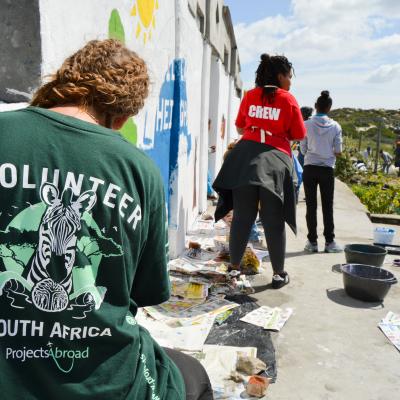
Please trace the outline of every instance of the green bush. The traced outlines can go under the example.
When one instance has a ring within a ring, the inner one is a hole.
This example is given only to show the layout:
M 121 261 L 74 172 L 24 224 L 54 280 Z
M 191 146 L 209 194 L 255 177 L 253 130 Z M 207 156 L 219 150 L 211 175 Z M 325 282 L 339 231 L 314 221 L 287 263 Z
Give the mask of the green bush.
M 342 181 L 346 183 L 349 183 L 351 178 L 353 177 L 356 171 L 353 167 L 353 163 L 351 159 L 350 154 L 346 151 L 344 151 L 341 156 L 337 157 L 336 161 L 335 172 L 335 176 Z
M 389 214 L 398 213 L 400 208 L 400 187 L 396 186 L 388 186 L 383 183 L 374 184 L 370 180 L 370 187 L 363 184 L 357 184 L 351 185 L 353 192 L 358 196 L 360 200 L 367 208 L 370 213 Z

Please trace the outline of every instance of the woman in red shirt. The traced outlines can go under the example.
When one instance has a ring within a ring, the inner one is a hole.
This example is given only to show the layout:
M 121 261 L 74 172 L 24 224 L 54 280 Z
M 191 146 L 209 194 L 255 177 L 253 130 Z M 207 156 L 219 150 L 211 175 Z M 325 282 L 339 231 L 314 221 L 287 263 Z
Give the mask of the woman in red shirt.
M 284 270 L 285 251 L 286 245 L 285 221 L 296 234 L 295 201 L 295 192 L 292 178 L 293 170 L 290 141 L 304 139 L 306 132 L 300 109 L 296 100 L 289 92 L 292 75 L 292 65 L 286 57 L 262 54 L 260 63 L 256 73 L 256 87 L 247 92 L 241 103 L 236 122 L 237 129 L 242 138 L 228 155 L 212 187 L 221 196 L 215 215 L 217 221 L 232 209 L 234 210 L 229 243 L 232 269 L 240 269 L 240 265 L 248 240 L 251 228 L 259 211 L 265 233 L 273 271 L 272 287 L 278 289 L 289 282 L 289 276 Z

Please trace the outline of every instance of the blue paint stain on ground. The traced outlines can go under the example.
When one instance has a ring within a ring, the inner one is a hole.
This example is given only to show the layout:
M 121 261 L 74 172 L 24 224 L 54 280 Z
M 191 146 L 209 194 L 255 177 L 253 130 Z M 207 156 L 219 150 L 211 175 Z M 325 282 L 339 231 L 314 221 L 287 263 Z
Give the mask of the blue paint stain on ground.
M 153 159 L 160 169 L 163 180 L 165 190 L 166 200 L 169 205 L 169 199 L 172 192 L 171 185 L 172 181 L 178 172 L 179 153 L 186 153 L 186 161 L 188 161 L 192 150 L 192 139 L 188 127 L 187 104 L 186 77 L 185 78 L 186 63 L 184 59 L 176 59 L 169 67 L 165 75 L 164 81 L 161 87 L 155 121 L 155 127 L 153 147 L 144 151 Z M 145 136 L 142 142 L 147 146 L 152 145 L 152 140 Z M 181 138 L 187 139 L 181 142 Z

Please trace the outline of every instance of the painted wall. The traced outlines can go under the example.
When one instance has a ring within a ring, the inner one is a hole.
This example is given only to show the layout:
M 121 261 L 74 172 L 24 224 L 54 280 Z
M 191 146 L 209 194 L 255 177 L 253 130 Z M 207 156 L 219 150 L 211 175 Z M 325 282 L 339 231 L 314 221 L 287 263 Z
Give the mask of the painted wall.
M 230 77 L 226 72 L 224 66 L 219 58 L 212 56 L 211 71 L 210 97 L 209 112 L 210 132 L 209 136 L 211 145 L 216 145 L 215 153 L 209 154 L 209 169 L 212 180 L 216 177 L 223 161 L 223 156 L 226 150 L 229 141 L 231 126 L 227 124 L 232 118 L 233 109 L 230 105 L 231 98 L 230 91 Z
M 221 72 L 220 64 L 221 62 L 216 54 L 212 52 L 210 64 L 210 76 L 209 97 L 208 130 L 209 146 L 215 146 L 215 152 L 209 153 L 208 157 L 209 161 L 208 168 L 211 178 L 214 179 L 218 170 L 218 165 L 217 160 L 221 159 L 222 153 L 222 147 L 219 140 L 218 135 L 219 119 L 218 121 L 219 111 L 219 97 L 223 95 L 223 94 L 219 92 L 220 80 L 220 70 Z
M 127 46 L 137 52 L 147 62 L 151 83 L 150 93 L 143 110 L 128 122 L 121 131 L 124 136 L 132 143 L 143 149 L 159 166 L 164 182 L 166 195 L 168 198 L 170 132 L 172 125 L 172 109 L 174 101 L 175 18 L 174 0 L 87 0 L 83 2 L 79 0 L 70 0 L 66 2 L 50 0 L 40 0 L 43 61 L 42 66 L 42 76 L 47 75 L 55 70 L 67 56 L 90 40 L 114 37 L 124 41 Z M 80 28 L 76 29 L 77 24 Z
M 178 58 L 177 65 L 176 87 L 178 88 L 180 108 L 179 113 L 179 135 L 173 130 L 171 136 L 171 161 L 169 223 L 169 235 L 171 252 L 179 253 L 183 248 L 185 231 L 192 223 L 199 210 L 199 174 L 201 136 L 201 96 L 199 96 L 199 88 L 202 78 L 203 40 L 195 19 L 189 10 L 187 0 L 176 0 L 177 19 L 176 28 L 176 54 Z
M 229 120 L 227 121 L 228 131 L 228 144 L 238 138 L 238 136 L 235 124 L 236 119 L 240 104 L 241 99 L 238 95 L 235 84 L 234 79 L 235 78 L 229 77 L 230 82 L 229 95 L 230 96 L 228 105 L 229 109 Z
M 190 0 L 190 8 L 187 0 L 38 0 L 40 15 L 40 51 L 41 57 L 40 70 L 42 77 L 55 72 L 65 58 L 91 40 L 112 37 L 117 38 L 139 54 L 147 63 L 151 80 L 151 90 L 144 109 L 121 129 L 123 136 L 132 143 L 145 151 L 157 164 L 163 177 L 169 220 L 170 253 L 173 258 L 184 249 L 184 238 L 186 231 L 200 211 L 207 209 L 206 189 L 207 170 L 209 166 L 208 147 L 211 143 L 209 139 L 208 124 L 209 119 L 213 120 L 211 125 L 217 146 L 217 152 L 214 156 L 213 177 L 219 168 L 230 132 L 231 114 L 236 106 L 230 104 L 233 78 L 228 75 L 225 67 L 218 58 L 219 50 L 199 31 L 200 23 L 198 11 L 207 19 L 206 0 Z M 219 0 L 219 24 L 213 31 L 215 42 L 220 50 L 220 43 L 227 43 L 227 34 L 222 13 L 223 0 Z M 223 118 L 225 122 L 225 138 L 221 137 Z M 224 37 L 219 41 L 217 32 L 224 32 Z M 211 57 L 213 51 L 218 57 Z M 217 0 L 210 2 L 217 4 Z

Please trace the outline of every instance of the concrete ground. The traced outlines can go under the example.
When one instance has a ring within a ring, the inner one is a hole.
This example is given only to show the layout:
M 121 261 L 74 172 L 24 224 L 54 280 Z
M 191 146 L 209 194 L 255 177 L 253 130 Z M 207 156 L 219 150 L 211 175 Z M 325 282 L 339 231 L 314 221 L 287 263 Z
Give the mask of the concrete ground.
M 269 387 L 267 398 L 273 400 L 348 400 L 391 400 L 400 396 L 400 354 L 376 326 L 389 310 L 400 314 L 400 283 L 392 287 L 383 304 L 367 303 L 350 298 L 344 293 L 341 273 L 336 271 L 334 266 L 345 262 L 344 253 L 336 254 L 323 254 L 324 241 L 321 233 L 319 245 L 321 251 L 317 254 L 307 254 L 303 252 L 307 232 L 305 218 L 305 202 L 301 200 L 298 206 L 298 223 L 299 231 L 297 237 L 288 231 L 286 268 L 291 278 L 291 284 L 279 290 L 270 289 L 271 271 L 268 267 L 266 275 L 257 276 L 254 287 L 257 293 L 253 296 L 258 299 L 260 305 L 264 305 L 294 308 L 294 313 L 280 333 L 272 333 L 278 366 L 277 382 Z M 348 187 L 336 180 L 335 203 L 335 213 L 336 239 L 340 244 L 355 243 L 372 243 L 374 226 L 367 217 L 364 207 L 352 193 Z M 390 262 L 383 266 L 393 272 L 400 281 L 400 268 L 393 267 Z M 322 215 L 319 210 L 318 220 L 320 223 L 319 230 L 322 234 Z M 400 236 L 398 231 L 396 241 Z

